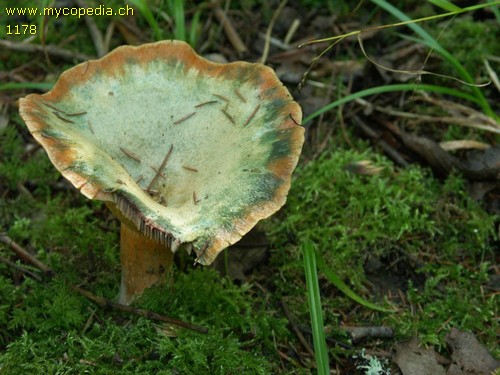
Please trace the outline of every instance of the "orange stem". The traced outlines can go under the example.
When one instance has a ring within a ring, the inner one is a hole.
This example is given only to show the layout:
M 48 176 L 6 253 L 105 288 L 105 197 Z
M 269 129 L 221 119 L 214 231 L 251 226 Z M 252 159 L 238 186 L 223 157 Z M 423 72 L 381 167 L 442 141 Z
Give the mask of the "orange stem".
M 122 221 L 121 226 L 120 255 L 122 271 L 121 283 L 119 297 L 119 303 L 129 305 L 133 300 L 141 295 L 145 289 L 155 285 L 161 285 L 171 281 L 173 264 L 173 254 L 169 248 L 153 240 L 146 237 L 136 229 Z

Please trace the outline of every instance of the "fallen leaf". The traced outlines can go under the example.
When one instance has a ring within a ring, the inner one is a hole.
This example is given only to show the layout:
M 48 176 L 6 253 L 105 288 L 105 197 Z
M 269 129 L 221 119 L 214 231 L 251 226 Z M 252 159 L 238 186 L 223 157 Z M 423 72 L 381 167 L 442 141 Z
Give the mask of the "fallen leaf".
M 453 351 L 451 356 L 452 362 L 446 374 L 447 375 L 488 375 L 493 373 L 496 369 L 500 368 L 500 362 L 491 356 L 487 349 L 479 343 L 475 335 L 469 332 L 463 332 L 453 327 L 446 337 L 446 341 Z
M 400 343 L 396 345 L 396 352 L 394 357 L 394 361 L 399 367 L 403 375 L 445 375 L 446 373 L 444 368 L 437 362 L 436 353 L 432 350 L 420 347 L 418 338 L 414 337 L 409 342 Z
M 473 140 L 455 140 L 453 141 L 439 142 L 440 147 L 446 151 L 453 151 L 467 149 L 475 149 L 484 150 L 490 147 L 490 145 L 486 143 Z

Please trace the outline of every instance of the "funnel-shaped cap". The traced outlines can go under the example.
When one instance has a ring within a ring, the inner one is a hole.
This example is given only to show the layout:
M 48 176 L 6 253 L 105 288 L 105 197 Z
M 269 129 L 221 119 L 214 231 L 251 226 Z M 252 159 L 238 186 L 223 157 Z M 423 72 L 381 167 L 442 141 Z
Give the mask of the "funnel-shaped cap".
M 304 138 L 304 129 L 297 124 L 301 121 L 301 110 L 271 69 L 262 65 L 243 62 L 216 64 L 199 57 L 187 44 L 177 41 L 165 41 L 138 47 L 122 46 L 100 60 L 86 62 L 64 72 L 52 90 L 43 95 L 32 94 L 20 100 L 20 113 L 34 137 L 45 149 L 56 168 L 87 198 L 110 201 L 147 236 L 166 244 L 175 249 L 181 244 L 191 243 L 201 264 L 210 264 L 222 249 L 237 241 L 261 219 L 268 217 L 284 204 L 290 185 L 291 175 L 297 163 Z

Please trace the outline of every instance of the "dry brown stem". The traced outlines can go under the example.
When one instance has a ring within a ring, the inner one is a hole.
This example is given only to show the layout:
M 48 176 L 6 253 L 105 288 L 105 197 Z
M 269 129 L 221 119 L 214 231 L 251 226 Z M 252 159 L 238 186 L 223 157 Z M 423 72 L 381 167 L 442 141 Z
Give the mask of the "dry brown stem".
M 156 313 L 148 310 L 141 309 L 135 308 L 125 305 L 111 301 L 103 297 L 98 296 L 92 293 L 77 286 L 73 286 L 72 288 L 79 293 L 104 308 L 108 307 L 133 314 L 153 320 L 155 320 L 174 325 L 202 333 L 208 333 L 208 329 L 204 327 L 193 325 L 189 323 L 162 315 Z
M 18 52 L 33 53 L 44 53 L 45 51 L 50 55 L 62 58 L 63 59 L 71 61 L 75 60 L 85 61 L 91 59 L 91 57 L 82 53 L 69 51 L 55 46 L 50 45 L 46 46 L 22 43 L 16 42 L 0 39 L 0 46 L 7 49 Z
M 218 6 L 214 7 L 214 13 L 216 17 L 224 29 L 225 32 L 228 39 L 239 55 L 248 51 L 246 46 L 233 26 L 231 22 L 223 10 Z
M 46 265 L 35 257 L 5 234 L 0 232 L 0 241 L 12 249 L 20 259 L 34 266 L 43 271 L 45 275 L 49 277 L 53 275 L 53 271 Z

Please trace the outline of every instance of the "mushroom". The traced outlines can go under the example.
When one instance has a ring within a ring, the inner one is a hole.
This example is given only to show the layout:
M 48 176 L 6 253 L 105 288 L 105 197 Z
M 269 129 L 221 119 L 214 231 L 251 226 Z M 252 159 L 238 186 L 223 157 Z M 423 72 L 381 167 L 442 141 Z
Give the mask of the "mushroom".
M 55 167 L 87 198 L 104 201 L 121 222 L 120 254 L 122 270 L 119 302 L 129 304 L 147 288 L 155 284 L 166 282 L 172 269 L 173 255 L 180 247 L 196 252 L 196 262 L 208 266 L 223 249 L 236 242 L 258 222 L 274 213 L 284 204 L 304 140 L 304 129 L 299 124 L 302 117 L 301 109 L 270 68 L 260 64 L 243 62 L 223 64 L 212 63 L 199 56 L 186 43 L 178 41 L 162 41 L 137 47 L 127 46 L 119 47 L 101 59 L 84 62 L 62 73 L 52 90 L 42 95 L 32 94 L 20 100 L 20 113 L 32 135 L 44 148 Z

